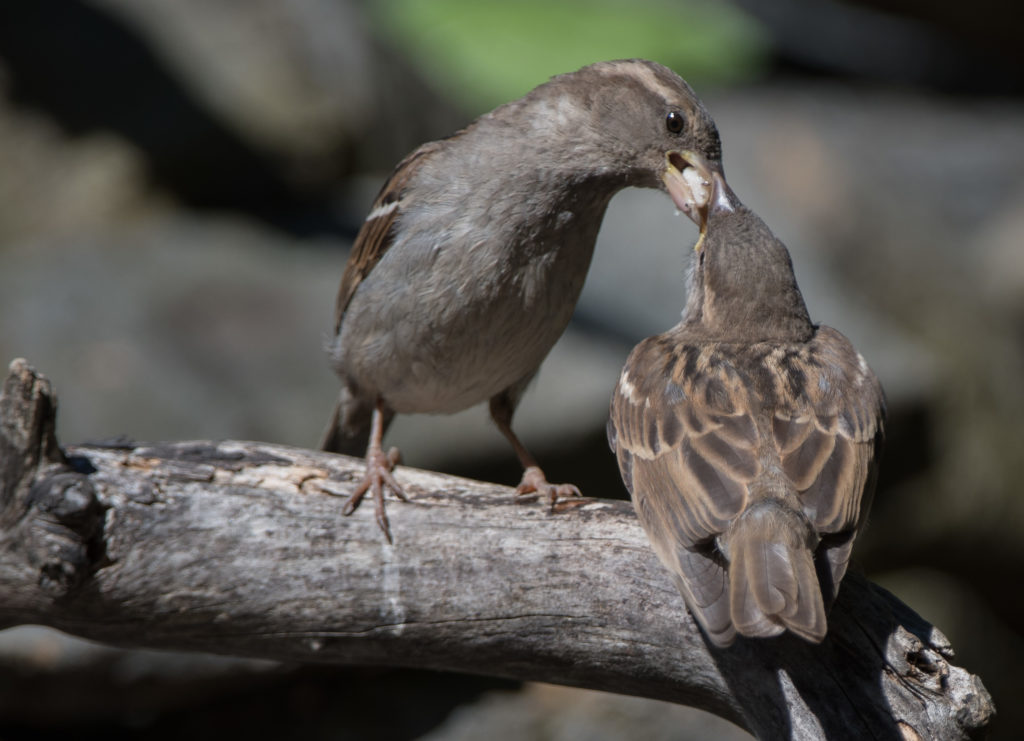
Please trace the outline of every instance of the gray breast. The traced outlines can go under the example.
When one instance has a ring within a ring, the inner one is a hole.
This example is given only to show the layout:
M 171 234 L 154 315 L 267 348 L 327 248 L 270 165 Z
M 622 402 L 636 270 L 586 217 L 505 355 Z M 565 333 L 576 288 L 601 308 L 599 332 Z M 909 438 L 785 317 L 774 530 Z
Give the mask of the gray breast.
M 403 215 L 402 234 L 356 291 L 347 310 L 333 355 L 337 368 L 359 387 L 382 396 L 397 413 L 454 412 L 478 403 L 533 374 L 569 322 L 589 264 L 600 218 L 582 219 L 566 208 L 553 213 L 542 229 L 521 229 L 521 214 L 501 214 L 495 238 L 481 239 L 480 221 L 436 202 Z

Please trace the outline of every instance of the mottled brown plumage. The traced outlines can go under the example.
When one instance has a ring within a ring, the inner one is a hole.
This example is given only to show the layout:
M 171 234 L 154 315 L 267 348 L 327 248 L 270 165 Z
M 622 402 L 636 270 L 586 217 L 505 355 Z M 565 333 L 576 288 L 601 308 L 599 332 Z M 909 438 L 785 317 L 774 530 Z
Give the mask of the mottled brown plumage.
M 822 641 L 827 629 L 826 615 L 848 565 L 854 538 L 867 517 L 883 435 L 884 397 L 878 381 L 851 343 L 835 329 L 811 323 L 795 280 L 787 250 L 758 216 L 741 204 L 727 186 L 719 168 L 688 152 L 682 158 L 696 167 L 710 187 L 710 203 L 702 208 L 675 200 L 703 226 L 682 321 L 668 332 L 642 341 L 629 356 L 612 400 L 608 436 L 640 519 L 660 560 L 669 568 L 691 611 L 715 645 L 728 646 L 736 636 L 767 637 L 789 630 L 812 642 Z

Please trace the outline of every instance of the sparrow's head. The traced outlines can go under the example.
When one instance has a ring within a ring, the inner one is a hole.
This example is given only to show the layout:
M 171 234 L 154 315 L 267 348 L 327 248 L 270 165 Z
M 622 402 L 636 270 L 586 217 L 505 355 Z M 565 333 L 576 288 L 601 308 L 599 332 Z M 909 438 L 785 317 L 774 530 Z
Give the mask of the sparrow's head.
M 670 69 L 652 61 L 634 59 L 595 63 L 574 72 L 555 77 L 528 97 L 542 114 L 534 118 L 544 127 L 558 130 L 552 140 L 569 141 L 568 155 L 576 160 L 578 169 L 618 178 L 620 187 L 627 185 L 665 189 L 663 178 L 668 168 L 668 153 L 675 151 L 692 151 L 720 170 L 721 145 L 715 124 L 690 86 Z
M 741 203 L 726 182 L 719 162 L 710 162 L 694 151 L 675 151 L 668 154 L 664 183 L 676 206 L 699 226 L 700 236 L 695 246 L 697 254 L 691 274 L 684 323 L 703 326 L 709 336 L 723 341 L 806 340 L 813 330 L 802 296 L 797 285 L 788 251 L 760 217 Z

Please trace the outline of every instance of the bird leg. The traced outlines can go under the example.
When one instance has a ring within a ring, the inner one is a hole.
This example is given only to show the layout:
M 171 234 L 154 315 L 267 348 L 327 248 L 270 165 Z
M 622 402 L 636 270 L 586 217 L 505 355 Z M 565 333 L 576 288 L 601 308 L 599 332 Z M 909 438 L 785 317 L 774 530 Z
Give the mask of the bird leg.
M 497 427 L 510 442 L 524 470 L 521 481 L 516 490 L 516 496 L 535 492 L 549 498 L 551 511 L 554 512 L 559 498 L 577 497 L 581 496 L 580 490 L 573 484 L 552 484 L 548 482 L 545 475 L 535 459 L 518 438 L 511 427 L 511 422 L 514 406 L 508 394 L 504 392 L 491 398 L 490 403 L 490 414 Z
M 392 448 L 385 454 L 382 449 L 382 442 L 386 410 L 382 401 L 378 399 L 372 415 L 370 440 L 365 458 L 366 462 L 366 471 L 362 481 L 349 498 L 343 509 L 343 515 L 347 516 L 352 514 L 368 492 L 372 492 L 375 505 L 375 518 L 389 543 L 393 543 L 383 497 L 384 487 L 388 487 L 402 500 L 408 502 L 408 497 L 391 473 L 400 460 L 398 448 Z

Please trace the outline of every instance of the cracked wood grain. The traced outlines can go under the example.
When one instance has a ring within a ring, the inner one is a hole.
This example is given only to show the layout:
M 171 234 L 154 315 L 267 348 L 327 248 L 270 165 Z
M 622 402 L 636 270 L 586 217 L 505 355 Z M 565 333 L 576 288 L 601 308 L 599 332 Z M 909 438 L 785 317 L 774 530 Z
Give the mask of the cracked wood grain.
M 678 702 L 707 709 L 766 738 L 971 738 L 983 733 L 995 710 L 979 678 L 957 666 L 944 636 L 889 593 L 854 573 L 845 579 L 824 644 L 816 647 L 791 637 L 740 642 L 725 650 L 709 648 L 654 555 L 627 502 L 586 500 L 570 511 L 551 515 L 545 503 L 515 498 L 510 488 L 405 468 L 396 471 L 413 501 L 391 505 L 394 546 L 385 543 L 366 505 L 349 518 L 340 517 L 342 501 L 360 475 L 362 463 L 351 458 L 263 443 L 210 441 L 146 444 L 124 441 L 59 448 L 54 435 L 55 401 L 47 381 L 22 361 L 14 361 L 0 401 L 0 627 L 36 622 L 115 645 L 199 651 L 288 661 L 419 667 L 551 682 Z

